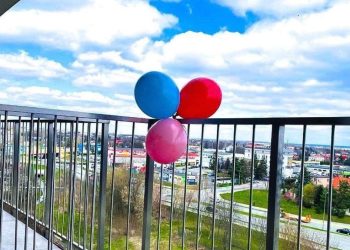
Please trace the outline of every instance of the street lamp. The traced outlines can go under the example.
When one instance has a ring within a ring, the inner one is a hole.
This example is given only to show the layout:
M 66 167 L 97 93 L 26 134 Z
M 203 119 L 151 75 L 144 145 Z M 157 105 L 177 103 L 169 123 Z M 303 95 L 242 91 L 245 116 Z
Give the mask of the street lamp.
M 325 197 L 324 208 L 323 215 L 323 219 L 322 230 L 324 230 L 325 215 L 326 205 L 327 203 L 328 191 L 326 188 Z M 330 212 L 329 210 L 328 212 Z

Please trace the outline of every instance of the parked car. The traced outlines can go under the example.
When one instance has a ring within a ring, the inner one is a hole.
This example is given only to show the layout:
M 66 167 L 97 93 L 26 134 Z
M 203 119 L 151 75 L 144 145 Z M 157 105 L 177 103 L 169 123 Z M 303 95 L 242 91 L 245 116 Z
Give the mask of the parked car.
M 209 206 L 207 206 L 206 209 L 207 212 L 213 212 L 213 207 Z M 218 210 L 218 209 L 216 208 L 215 210 L 217 214 Z
M 350 229 L 346 228 L 342 228 L 344 229 L 337 229 L 336 232 L 344 234 L 346 234 L 350 235 Z

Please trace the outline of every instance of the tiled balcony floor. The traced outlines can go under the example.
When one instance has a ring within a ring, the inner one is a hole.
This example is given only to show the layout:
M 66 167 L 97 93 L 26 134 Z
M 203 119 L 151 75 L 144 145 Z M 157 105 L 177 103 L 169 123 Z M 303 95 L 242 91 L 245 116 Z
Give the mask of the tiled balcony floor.
M 4 211 L 3 212 L 3 231 L 1 232 L 2 236 L 2 241 L 0 249 L 3 250 L 10 250 L 15 249 L 15 217 Z M 17 245 L 17 249 L 24 249 L 25 233 L 25 224 L 19 221 L 18 222 L 18 226 Z M 48 242 L 46 238 L 37 233 L 36 232 L 36 245 L 35 249 L 40 250 L 47 249 Z M 28 249 L 33 249 L 33 230 L 30 228 L 28 228 L 28 234 L 27 243 Z M 61 249 L 56 246 L 54 244 L 52 249 L 58 250 Z

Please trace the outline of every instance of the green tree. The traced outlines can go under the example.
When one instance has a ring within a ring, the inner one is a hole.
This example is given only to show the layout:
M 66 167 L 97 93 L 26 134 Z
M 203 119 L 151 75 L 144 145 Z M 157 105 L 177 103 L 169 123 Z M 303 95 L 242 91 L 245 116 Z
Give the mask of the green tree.
M 309 183 L 304 186 L 304 190 L 303 203 L 304 207 L 309 208 L 311 208 L 314 203 L 315 197 L 315 185 L 311 183 Z
M 349 183 L 345 181 L 341 181 L 340 184 L 339 189 L 333 189 L 333 201 L 332 205 L 334 210 L 333 213 L 339 217 L 344 217 L 345 215 L 345 211 L 348 209 L 350 209 L 350 185 Z
M 254 176 L 256 180 L 260 180 L 264 179 L 267 175 L 267 161 L 265 156 L 261 159 L 263 160 L 258 161 L 256 160 L 257 162 L 254 169 Z
M 235 179 L 237 179 L 239 184 L 243 184 L 247 182 L 247 181 L 250 176 L 250 170 L 251 168 L 249 162 L 244 159 L 237 159 L 236 157 L 235 177 Z
M 315 188 L 314 205 L 315 208 L 317 213 L 322 213 L 324 211 L 325 207 L 324 207 L 325 205 L 327 189 L 325 188 L 321 185 L 317 185 Z
M 304 186 L 309 183 L 311 183 L 311 175 L 309 171 L 308 172 L 307 168 L 304 168 L 304 183 L 303 181 Z M 301 180 L 301 176 L 300 172 L 297 177 L 297 181 L 295 183 L 295 193 L 299 198 L 300 186 Z
M 282 189 L 284 189 L 286 191 L 291 191 L 294 187 L 295 189 L 296 179 L 294 178 L 286 178 L 282 180 Z
M 304 169 L 304 178 L 303 185 L 305 185 L 309 183 L 311 183 L 311 175 L 309 169 L 308 171 L 306 167 Z M 297 180 L 295 184 L 296 186 L 296 190 L 299 190 L 300 185 L 301 181 L 301 172 L 300 172 L 297 177 Z
M 350 166 L 350 158 L 349 158 L 344 161 L 344 165 L 349 166 Z
M 216 151 L 212 156 L 209 162 L 209 167 L 211 170 L 215 170 L 216 164 L 216 157 L 217 159 L 216 155 Z
M 230 160 L 230 158 L 226 158 L 224 165 L 224 169 L 229 170 L 231 168 L 232 164 Z M 232 173 L 232 170 L 231 171 Z

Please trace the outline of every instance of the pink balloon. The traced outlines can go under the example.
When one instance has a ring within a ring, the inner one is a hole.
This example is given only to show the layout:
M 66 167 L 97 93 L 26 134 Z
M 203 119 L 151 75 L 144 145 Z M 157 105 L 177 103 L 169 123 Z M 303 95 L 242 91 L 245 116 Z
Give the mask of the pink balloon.
M 159 121 L 152 126 L 149 131 L 146 137 L 146 150 L 150 157 L 155 161 L 162 164 L 167 164 L 172 163 L 179 159 L 186 150 L 187 142 L 186 132 L 183 127 L 181 123 L 171 118 L 167 118 Z

